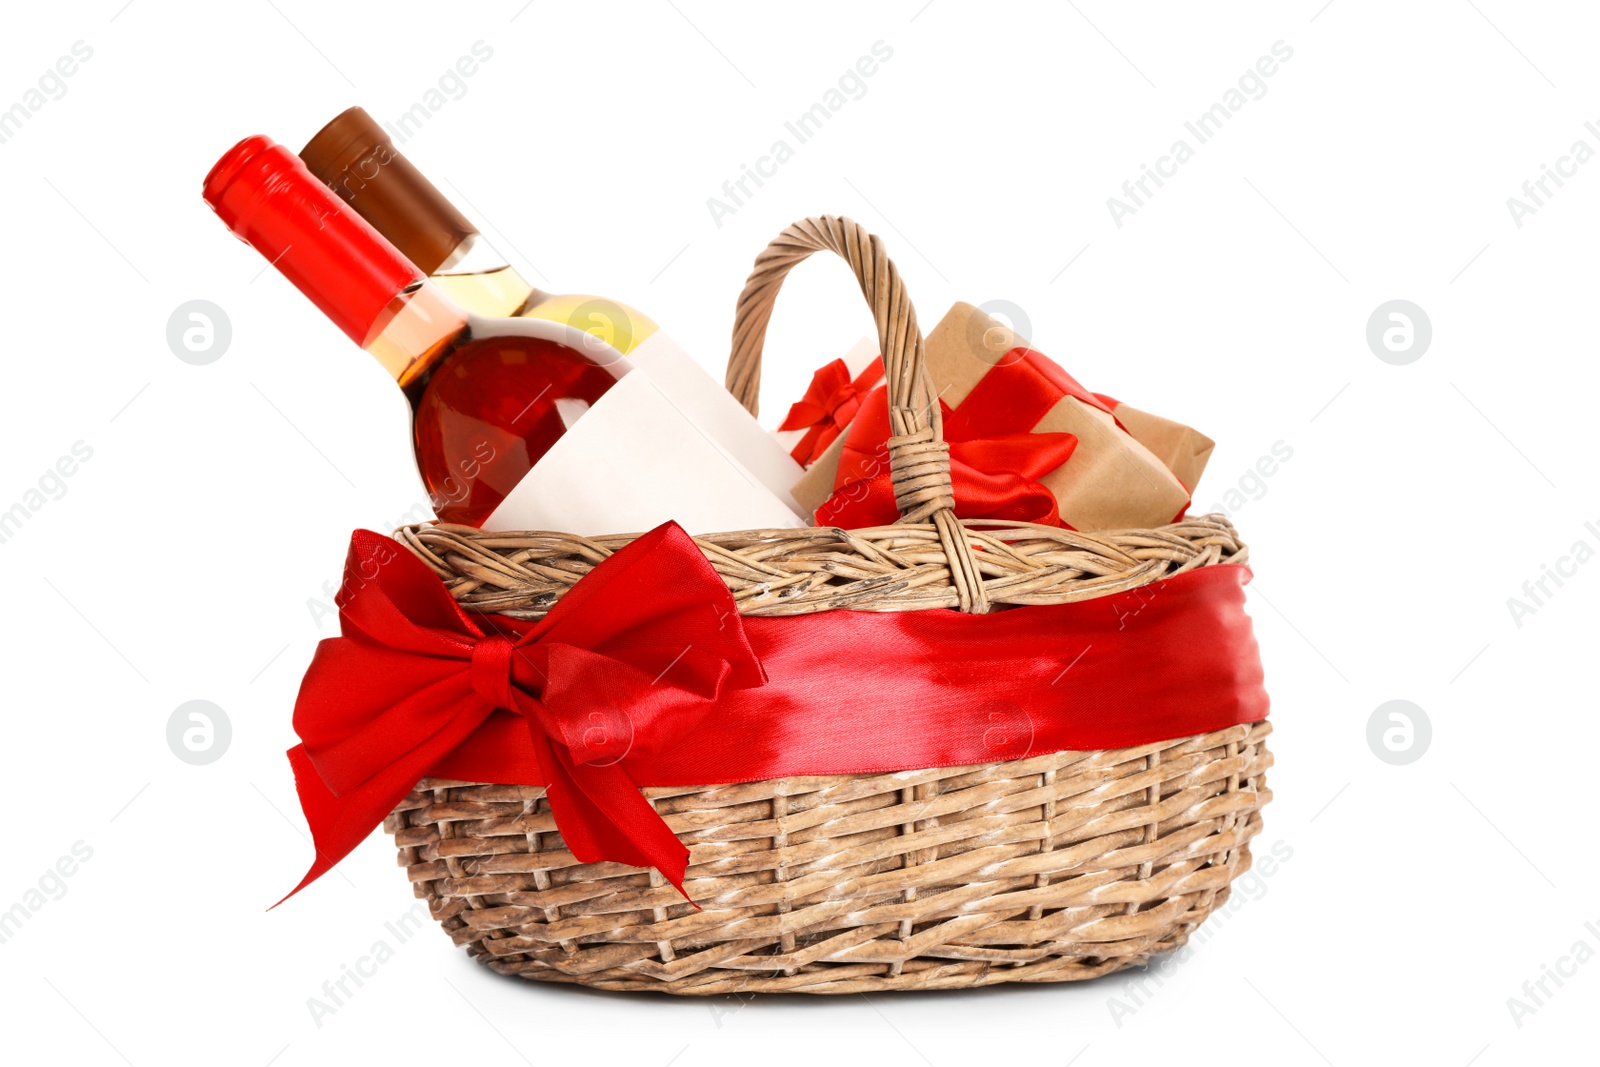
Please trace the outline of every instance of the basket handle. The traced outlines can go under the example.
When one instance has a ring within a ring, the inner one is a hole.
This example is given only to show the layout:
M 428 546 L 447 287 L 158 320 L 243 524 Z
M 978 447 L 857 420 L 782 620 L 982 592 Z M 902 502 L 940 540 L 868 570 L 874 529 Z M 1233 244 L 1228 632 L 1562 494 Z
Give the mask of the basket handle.
M 923 338 L 899 272 L 886 253 L 880 239 L 849 218 L 831 216 L 806 218 L 787 227 L 758 257 L 738 301 L 726 381 L 727 390 L 753 414 L 757 414 L 762 348 L 778 290 L 791 269 L 816 251 L 832 251 L 847 261 L 874 316 L 885 370 L 892 435 L 888 442 L 891 479 L 902 524 L 932 522 L 943 548 L 961 611 L 984 612 L 989 608 L 980 573 L 969 542 L 955 517 L 948 447 L 942 439 L 942 415 L 924 366 Z

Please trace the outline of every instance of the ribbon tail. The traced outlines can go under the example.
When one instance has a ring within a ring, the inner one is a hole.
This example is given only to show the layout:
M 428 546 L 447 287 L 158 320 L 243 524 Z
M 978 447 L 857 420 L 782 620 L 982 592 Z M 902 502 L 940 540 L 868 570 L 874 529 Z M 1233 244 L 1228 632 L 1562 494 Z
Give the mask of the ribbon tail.
M 832 439 L 824 440 L 824 426 L 812 424 L 791 452 L 791 457 L 802 466 L 808 466 L 817 459 L 830 443 Z
M 304 745 L 296 745 L 288 754 L 302 808 L 312 834 L 316 855 L 315 861 L 300 882 L 272 907 L 277 907 L 327 872 L 358 846 L 409 791 L 410 785 L 397 784 L 384 788 L 364 787 L 351 797 L 339 798 L 331 792 L 315 768 Z
M 445 727 L 353 789 L 336 796 L 317 769 L 304 743 L 288 751 L 302 808 L 312 835 L 317 858 L 301 882 L 273 907 L 289 899 L 341 861 L 375 829 L 382 826 L 387 816 L 427 773 L 434 762 L 451 751 L 482 722 L 491 709 L 476 705 L 456 715 Z
M 552 811 L 563 840 L 580 863 L 608 861 L 656 869 L 699 911 L 699 906 L 688 895 L 683 885 L 690 853 L 640 791 L 629 775 L 617 764 L 600 766 L 574 763 L 547 740 L 538 745 Z

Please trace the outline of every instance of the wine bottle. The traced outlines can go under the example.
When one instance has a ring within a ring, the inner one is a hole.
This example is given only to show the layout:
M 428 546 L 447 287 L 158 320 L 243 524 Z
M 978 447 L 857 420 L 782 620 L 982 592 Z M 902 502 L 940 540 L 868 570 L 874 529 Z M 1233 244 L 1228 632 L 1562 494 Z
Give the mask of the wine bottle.
M 288 150 L 260 136 L 244 139 L 219 161 L 205 180 L 204 197 L 233 232 L 254 247 L 392 375 L 412 405 L 416 461 L 440 519 L 477 526 L 578 417 L 631 368 L 623 358 L 604 361 L 554 340 L 506 328 L 514 322 L 477 316 L 457 305 L 391 244 L 336 199 Z
M 392 145 L 384 130 L 361 107 L 352 107 L 331 121 L 309 141 L 300 154 L 310 170 L 432 278 L 433 283 L 467 309 L 483 315 L 524 317 L 564 324 L 579 331 L 583 344 L 619 349 L 688 418 L 793 511 L 801 510 L 790 491 L 803 473 L 784 448 L 655 323 L 634 309 L 603 298 L 574 295 L 556 296 L 535 289 L 499 256 L 470 221 Z
M 524 316 L 571 324 L 626 355 L 658 329 L 655 323 L 641 313 L 620 303 L 593 296 L 549 294 L 532 286 L 496 252 L 472 223 L 394 147 L 385 131 L 358 105 L 340 114 L 314 135 L 299 154 L 309 169 L 433 280 L 435 284 L 465 309 L 487 316 Z
M 529 318 L 488 318 L 462 308 L 405 256 L 310 173 L 300 158 L 264 136 L 243 139 L 214 166 L 204 182 L 203 197 L 230 230 L 256 250 L 392 375 L 411 404 L 415 460 L 440 520 L 494 529 L 574 529 L 589 533 L 636 531 L 673 517 L 701 529 L 802 525 L 804 521 L 699 430 L 615 349 L 568 325 Z M 553 450 L 563 448 L 564 462 L 538 467 Z M 603 400 L 609 414 L 578 421 Z

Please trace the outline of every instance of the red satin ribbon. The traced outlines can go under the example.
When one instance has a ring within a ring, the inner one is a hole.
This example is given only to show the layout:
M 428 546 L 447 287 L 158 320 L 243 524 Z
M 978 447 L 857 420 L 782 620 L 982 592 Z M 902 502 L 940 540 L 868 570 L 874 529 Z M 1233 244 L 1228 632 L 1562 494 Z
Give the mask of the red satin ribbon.
M 688 852 L 644 799 L 627 768 L 673 744 L 707 714 L 722 691 L 761 685 L 765 677 L 738 621 L 736 604 L 714 569 L 680 526 L 666 523 L 611 556 L 571 589 L 541 621 L 507 633 L 486 629 L 457 606 L 436 576 L 394 541 L 367 531 L 355 531 L 347 559 L 340 614 L 343 636 L 320 642 L 297 699 L 294 727 L 304 743 L 289 752 L 300 795 L 317 846 L 317 860 L 295 891 L 317 878 L 359 843 L 420 778 L 464 741 L 499 707 L 517 715 L 524 752 L 532 755 L 567 845 L 582 863 L 609 859 L 637 866 L 655 866 L 680 889 Z
M 808 466 L 819 458 L 855 418 L 863 400 L 883 376 L 883 364 L 875 359 L 853 381 L 843 359 L 836 359 L 816 371 L 804 397 L 792 406 L 779 431 L 807 430 L 791 452 L 792 457 L 803 466 Z
M 725 587 L 689 537 L 669 523 L 614 554 L 573 587 L 539 623 L 465 614 L 425 565 L 388 538 L 359 530 L 352 539 L 341 609 L 343 636 L 322 641 L 301 689 L 294 720 L 303 743 L 289 753 L 319 855 L 296 893 L 356 846 L 422 777 L 547 786 L 558 828 L 577 859 L 657 866 L 681 891 L 687 852 L 638 792 L 639 785 L 703 785 L 785 777 L 955 766 L 1068 750 L 1125 747 L 1264 719 L 1268 709 L 1257 650 L 1244 604 L 1245 567 L 1217 566 L 1191 571 L 1125 594 L 1058 606 L 1023 607 L 977 616 L 946 610 L 883 613 L 832 611 L 794 618 L 740 618 Z
M 1063 526 L 1054 492 L 1037 480 L 1068 462 L 1079 441 L 1072 433 L 1032 433 L 1033 427 L 1066 396 L 1111 415 L 1111 409 L 1043 354 L 1027 348 L 1013 349 L 987 371 L 956 409 L 941 404 L 944 440 L 949 444 L 956 515 L 965 518 L 986 518 Z M 861 412 L 850 426 L 835 481 L 835 493 L 816 510 L 819 524 L 853 528 L 892 524 L 899 517 L 889 470 L 887 440 L 891 434 L 886 389 L 880 387 L 866 401 Z

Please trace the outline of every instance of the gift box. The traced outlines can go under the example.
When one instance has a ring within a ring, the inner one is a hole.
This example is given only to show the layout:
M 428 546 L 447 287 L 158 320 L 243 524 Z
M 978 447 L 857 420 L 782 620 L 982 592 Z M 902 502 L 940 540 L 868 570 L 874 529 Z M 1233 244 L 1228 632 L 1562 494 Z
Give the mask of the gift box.
M 804 397 L 793 405 L 775 436 L 796 463 L 807 468 L 822 458 L 854 419 L 864 401 L 882 380 L 883 372 L 876 342 L 863 337 L 844 357 L 834 360 L 816 371 Z M 788 483 L 791 488 L 797 478 Z
M 1187 490 L 1192 497 L 1214 449 L 1214 442 L 1203 434 L 1183 424 L 1141 410 L 1103 394 L 1095 394 L 1112 412 L 1117 421 L 1142 445 L 1159 458 Z
M 925 339 L 925 366 L 943 412 L 955 483 L 956 515 L 1058 524 L 1084 531 L 1161 526 L 1182 516 L 1211 446 L 1210 440 L 1179 424 L 1116 404 L 1089 391 L 1005 324 L 967 303 L 956 303 Z M 884 393 L 882 389 L 862 403 L 862 414 L 812 465 L 793 488 L 793 497 L 822 524 L 854 527 L 894 522 L 894 492 L 888 483 Z M 1130 423 L 1121 420 L 1118 409 L 1131 415 Z

